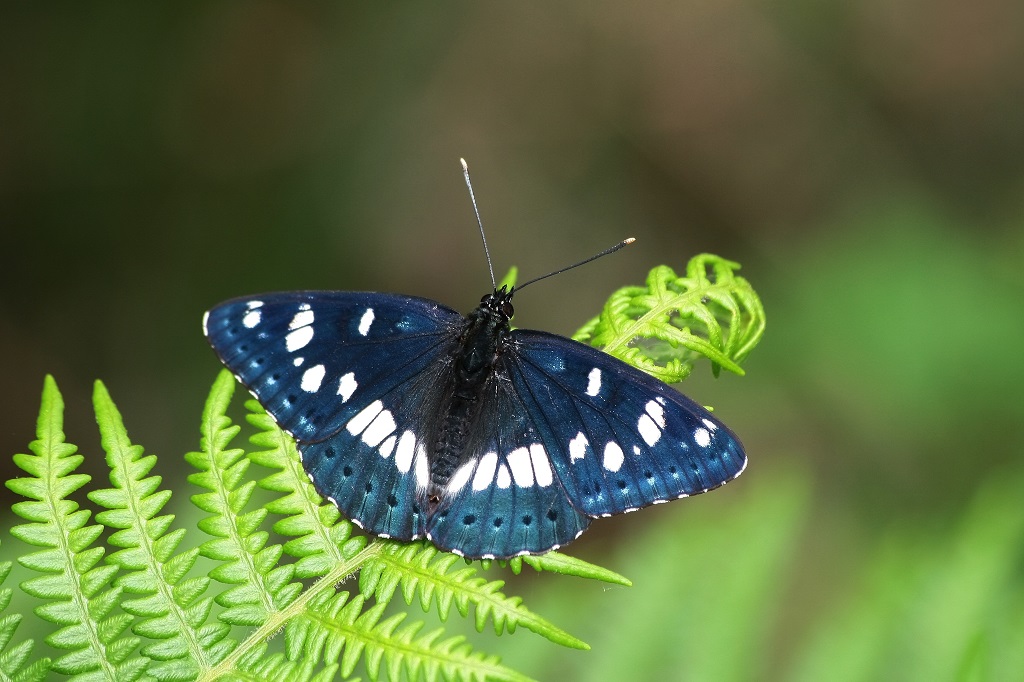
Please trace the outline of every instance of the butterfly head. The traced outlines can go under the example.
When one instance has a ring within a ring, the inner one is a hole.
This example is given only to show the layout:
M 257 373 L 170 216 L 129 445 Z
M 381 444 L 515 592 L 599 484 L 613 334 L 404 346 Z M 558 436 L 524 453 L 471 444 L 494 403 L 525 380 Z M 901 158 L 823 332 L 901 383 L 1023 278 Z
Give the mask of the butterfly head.
M 514 308 L 511 301 L 515 291 L 515 288 L 510 289 L 504 285 L 499 289 L 495 290 L 493 293 L 483 296 L 480 301 L 481 307 L 490 313 L 502 317 L 508 322 L 514 315 Z

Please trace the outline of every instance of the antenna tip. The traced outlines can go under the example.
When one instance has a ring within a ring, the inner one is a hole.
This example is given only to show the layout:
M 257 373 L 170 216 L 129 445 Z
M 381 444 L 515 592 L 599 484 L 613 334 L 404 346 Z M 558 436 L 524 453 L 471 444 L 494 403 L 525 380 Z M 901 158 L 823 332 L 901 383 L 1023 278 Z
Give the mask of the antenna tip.
M 465 159 L 464 158 L 460 158 L 460 162 L 462 166 L 464 171 L 468 171 L 468 165 Z
M 623 244 L 624 245 L 628 245 L 633 243 L 637 240 L 636 239 L 632 237 L 626 239 L 622 242 Z

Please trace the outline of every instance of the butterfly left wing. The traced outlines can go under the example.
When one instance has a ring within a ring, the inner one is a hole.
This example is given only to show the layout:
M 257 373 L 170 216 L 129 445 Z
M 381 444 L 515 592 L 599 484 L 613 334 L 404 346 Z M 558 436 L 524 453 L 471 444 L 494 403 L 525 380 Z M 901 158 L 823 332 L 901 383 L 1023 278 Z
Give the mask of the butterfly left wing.
M 509 374 L 514 391 L 521 396 L 527 415 L 548 451 L 559 482 L 575 508 L 590 517 L 614 515 L 660 502 L 705 492 L 737 477 L 746 466 L 746 457 L 738 438 L 709 411 L 658 380 L 601 351 L 562 337 L 538 331 L 514 330 L 511 337 Z
M 574 508 L 554 471 L 544 437 L 527 410 L 522 398 L 508 381 L 507 372 L 500 361 L 481 398 L 481 413 L 470 429 L 462 464 L 451 477 L 427 526 L 427 536 L 436 546 L 470 558 L 507 558 L 516 555 L 542 553 L 572 541 L 587 528 L 591 520 Z
M 448 357 L 464 318 L 459 313 L 426 299 L 386 294 L 349 292 L 289 292 L 231 300 L 211 309 L 204 322 L 205 334 L 223 362 L 261 403 L 280 426 L 295 437 L 305 467 L 318 491 L 334 502 L 348 518 L 375 534 L 410 540 L 423 535 L 423 515 L 416 502 L 417 490 L 427 487 L 427 444 L 431 442 L 439 408 L 436 387 L 450 367 Z

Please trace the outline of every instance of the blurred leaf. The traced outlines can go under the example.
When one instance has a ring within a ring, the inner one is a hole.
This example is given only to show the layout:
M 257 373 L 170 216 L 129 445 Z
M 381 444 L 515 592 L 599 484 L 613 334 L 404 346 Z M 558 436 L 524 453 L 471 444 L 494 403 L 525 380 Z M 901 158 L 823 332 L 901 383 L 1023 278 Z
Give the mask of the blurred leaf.
M 1024 478 L 1020 474 L 993 479 L 983 486 L 955 532 L 947 539 L 924 544 L 919 529 L 903 529 L 890 535 L 869 562 L 866 580 L 835 613 L 822 613 L 815 631 L 796 660 L 791 680 L 927 680 L 952 679 L 955 671 L 971 680 L 990 666 L 994 671 L 990 679 L 1020 679 L 1020 652 L 1024 646 L 1024 632 L 1002 615 L 1008 604 L 1020 605 L 1022 593 L 1020 566 L 1024 550 Z

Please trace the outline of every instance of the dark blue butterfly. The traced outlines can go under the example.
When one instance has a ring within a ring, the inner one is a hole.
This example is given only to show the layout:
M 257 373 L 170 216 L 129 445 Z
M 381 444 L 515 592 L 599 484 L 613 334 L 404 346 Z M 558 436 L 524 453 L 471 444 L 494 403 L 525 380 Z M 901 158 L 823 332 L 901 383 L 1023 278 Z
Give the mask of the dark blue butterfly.
M 737 477 L 745 469 L 746 457 L 738 438 L 707 410 L 665 384 L 596 349 L 553 334 L 510 328 L 512 290 L 489 293 L 468 317 L 427 299 L 380 293 L 324 292 L 277 293 L 231 300 L 211 309 L 204 321 L 205 333 L 218 356 L 285 430 L 294 436 L 311 481 L 344 515 L 371 533 L 407 541 L 425 537 L 439 547 L 472 558 L 501 558 L 548 551 L 574 540 L 594 519 L 708 491 Z

